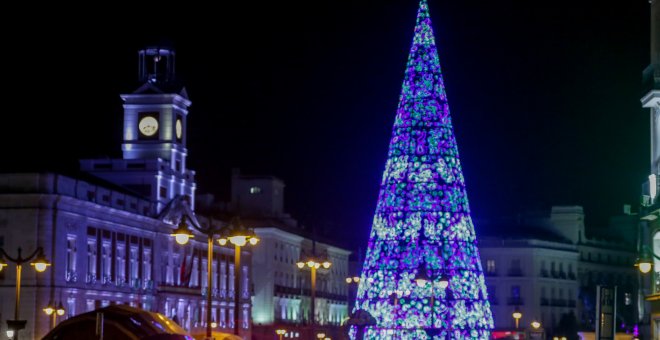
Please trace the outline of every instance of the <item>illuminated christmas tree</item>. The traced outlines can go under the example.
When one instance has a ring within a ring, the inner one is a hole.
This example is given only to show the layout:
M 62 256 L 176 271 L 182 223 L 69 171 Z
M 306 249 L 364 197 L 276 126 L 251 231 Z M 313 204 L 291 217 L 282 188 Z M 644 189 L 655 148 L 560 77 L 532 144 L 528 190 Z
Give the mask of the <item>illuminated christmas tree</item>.
M 369 312 L 377 320 L 377 326 L 368 327 L 364 332 L 364 339 L 488 339 L 493 322 L 466 193 L 464 180 L 455 139 L 435 42 L 426 0 L 420 0 L 413 43 L 410 51 L 380 191 L 358 293 L 356 308 Z M 353 328 L 351 336 L 356 337 L 357 330 Z

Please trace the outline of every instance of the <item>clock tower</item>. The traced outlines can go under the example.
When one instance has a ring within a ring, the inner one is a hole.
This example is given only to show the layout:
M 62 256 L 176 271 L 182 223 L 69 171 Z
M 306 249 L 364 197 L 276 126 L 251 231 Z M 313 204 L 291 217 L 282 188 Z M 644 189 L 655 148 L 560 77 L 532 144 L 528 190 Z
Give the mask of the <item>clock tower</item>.
M 150 47 L 138 51 L 138 79 L 142 85 L 131 93 L 120 95 L 124 103 L 122 160 L 81 160 L 82 170 L 131 190 L 156 202 L 154 214 L 160 213 L 165 206 L 174 199 L 179 198 L 187 201 L 191 209 L 194 209 L 194 197 L 196 186 L 194 179 L 194 171 L 187 169 L 186 164 L 187 158 L 186 135 L 188 109 L 191 104 L 185 88 L 178 83 L 175 77 L 175 52 L 172 48 L 158 47 Z

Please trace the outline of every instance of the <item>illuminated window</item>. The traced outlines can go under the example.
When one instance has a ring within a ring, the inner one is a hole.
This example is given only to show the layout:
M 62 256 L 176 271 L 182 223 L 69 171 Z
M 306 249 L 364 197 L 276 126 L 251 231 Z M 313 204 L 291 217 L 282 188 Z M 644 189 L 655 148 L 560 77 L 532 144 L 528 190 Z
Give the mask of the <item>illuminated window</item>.
M 108 240 L 104 240 L 102 243 L 102 257 L 101 261 L 102 271 L 101 269 L 103 283 L 108 283 L 111 279 L 111 265 L 112 259 L 111 242 Z
M 130 269 L 129 268 L 131 283 L 135 285 L 135 280 L 138 279 L 138 250 L 137 246 L 131 246 L 130 251 L 130 261 L 129 259 Z
M 628 306 L 632 304 L 632 297 L 631 293 L 625 293 L 624 296 L 624 303 L 627 307 Z
M 96 238 L 89 238 L 87 242 L 87 272 L 88 282 L 92 282 L 96 279 L 97 257 L 97 253 Z
M 490 259 L 488 260 L 487 261 L 487 272 L 492 274 L 496 272 L 495 260 Z
M 117 244 L 116 251 L 116 278 L 117 284 L 122 284 L 126 282 L 126 249 L 125 244 Z
M 76 269 L 76 235 L 67 235 L 67 252 L 65 273 L 67 281 L 75 281 Z
M 144 251 L 143 252 L 143 278 L 145 281 L 151 280 L 152 261 L 151 260 L 151 249 L 145 247 Z
M 262 189 L 259 187 L 255 186 L 250 188 L 250 194 L 258 194 L 262 192 Z

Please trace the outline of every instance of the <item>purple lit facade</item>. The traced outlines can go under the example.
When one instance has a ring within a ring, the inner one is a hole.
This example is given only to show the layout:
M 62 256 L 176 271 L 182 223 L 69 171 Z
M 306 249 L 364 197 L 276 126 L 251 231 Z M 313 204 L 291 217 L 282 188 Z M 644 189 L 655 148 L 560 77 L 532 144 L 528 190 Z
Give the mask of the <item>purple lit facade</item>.
M 378 326 L 365 329 L 364 339 L 464 339 L 488 339 L 493 322 L 468 202 L 448 105 L 426 0 L 420 0 L 414 38 L 407 65 L 379 196 L 357 298 L 356 308 L 368 311 L 377 321 Z M 420 287 L 413 280 L 424 270 L 433 283 Z M 449 278 L 449 286 L 444 290 L 437 282 L 443 275 Z

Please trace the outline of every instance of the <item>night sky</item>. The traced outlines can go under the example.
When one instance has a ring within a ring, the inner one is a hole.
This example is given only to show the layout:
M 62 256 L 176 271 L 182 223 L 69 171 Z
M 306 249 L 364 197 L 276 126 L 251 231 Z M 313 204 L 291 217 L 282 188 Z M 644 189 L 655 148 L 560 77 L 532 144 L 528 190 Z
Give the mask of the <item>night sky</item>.
M 121 157 L 122 110 L 119 95 L 137 89 L 137 50 L 146 45 L 169 43 L 176 47 L 178 77 L 183 80 L 193 103 L 188 120 L 189 167 L 196 170 L 199 193 L 215 193 L 219 199 L 228 199 L 230 168 L 239 166 L 244 173 L 276 175 L 286 181 L 286 209 L 304 223 L 335 232 L 335 237 L 356 247 L 367 242 L 415 21 L 417 0 L 400 1 L 250 2 L 215 2 L 219 9 L 181 7 L 141 10 L 117 5 L 100 13 L 92 11 L 83 16 L 39 18 L 37 14 L 26 15 L 21 26 L 4 27 L 3 69 L 5 133 L 0 134 L 5 150 L 0 171 L 48 170 L 70 172 L 78 168 L 78 158 Z M 649 113 L 640 107 L 641 72 L 649 60 L 649 3 L 645 0 L 605 1 L 452 1 L 428 0 L 473 215 L 482 218 L 514 214 L 523 210 L 561 204 L 580 204 L 586 208 L 588 228 L 598 228 L 625 203 L 636 204 L 649 167 Z

